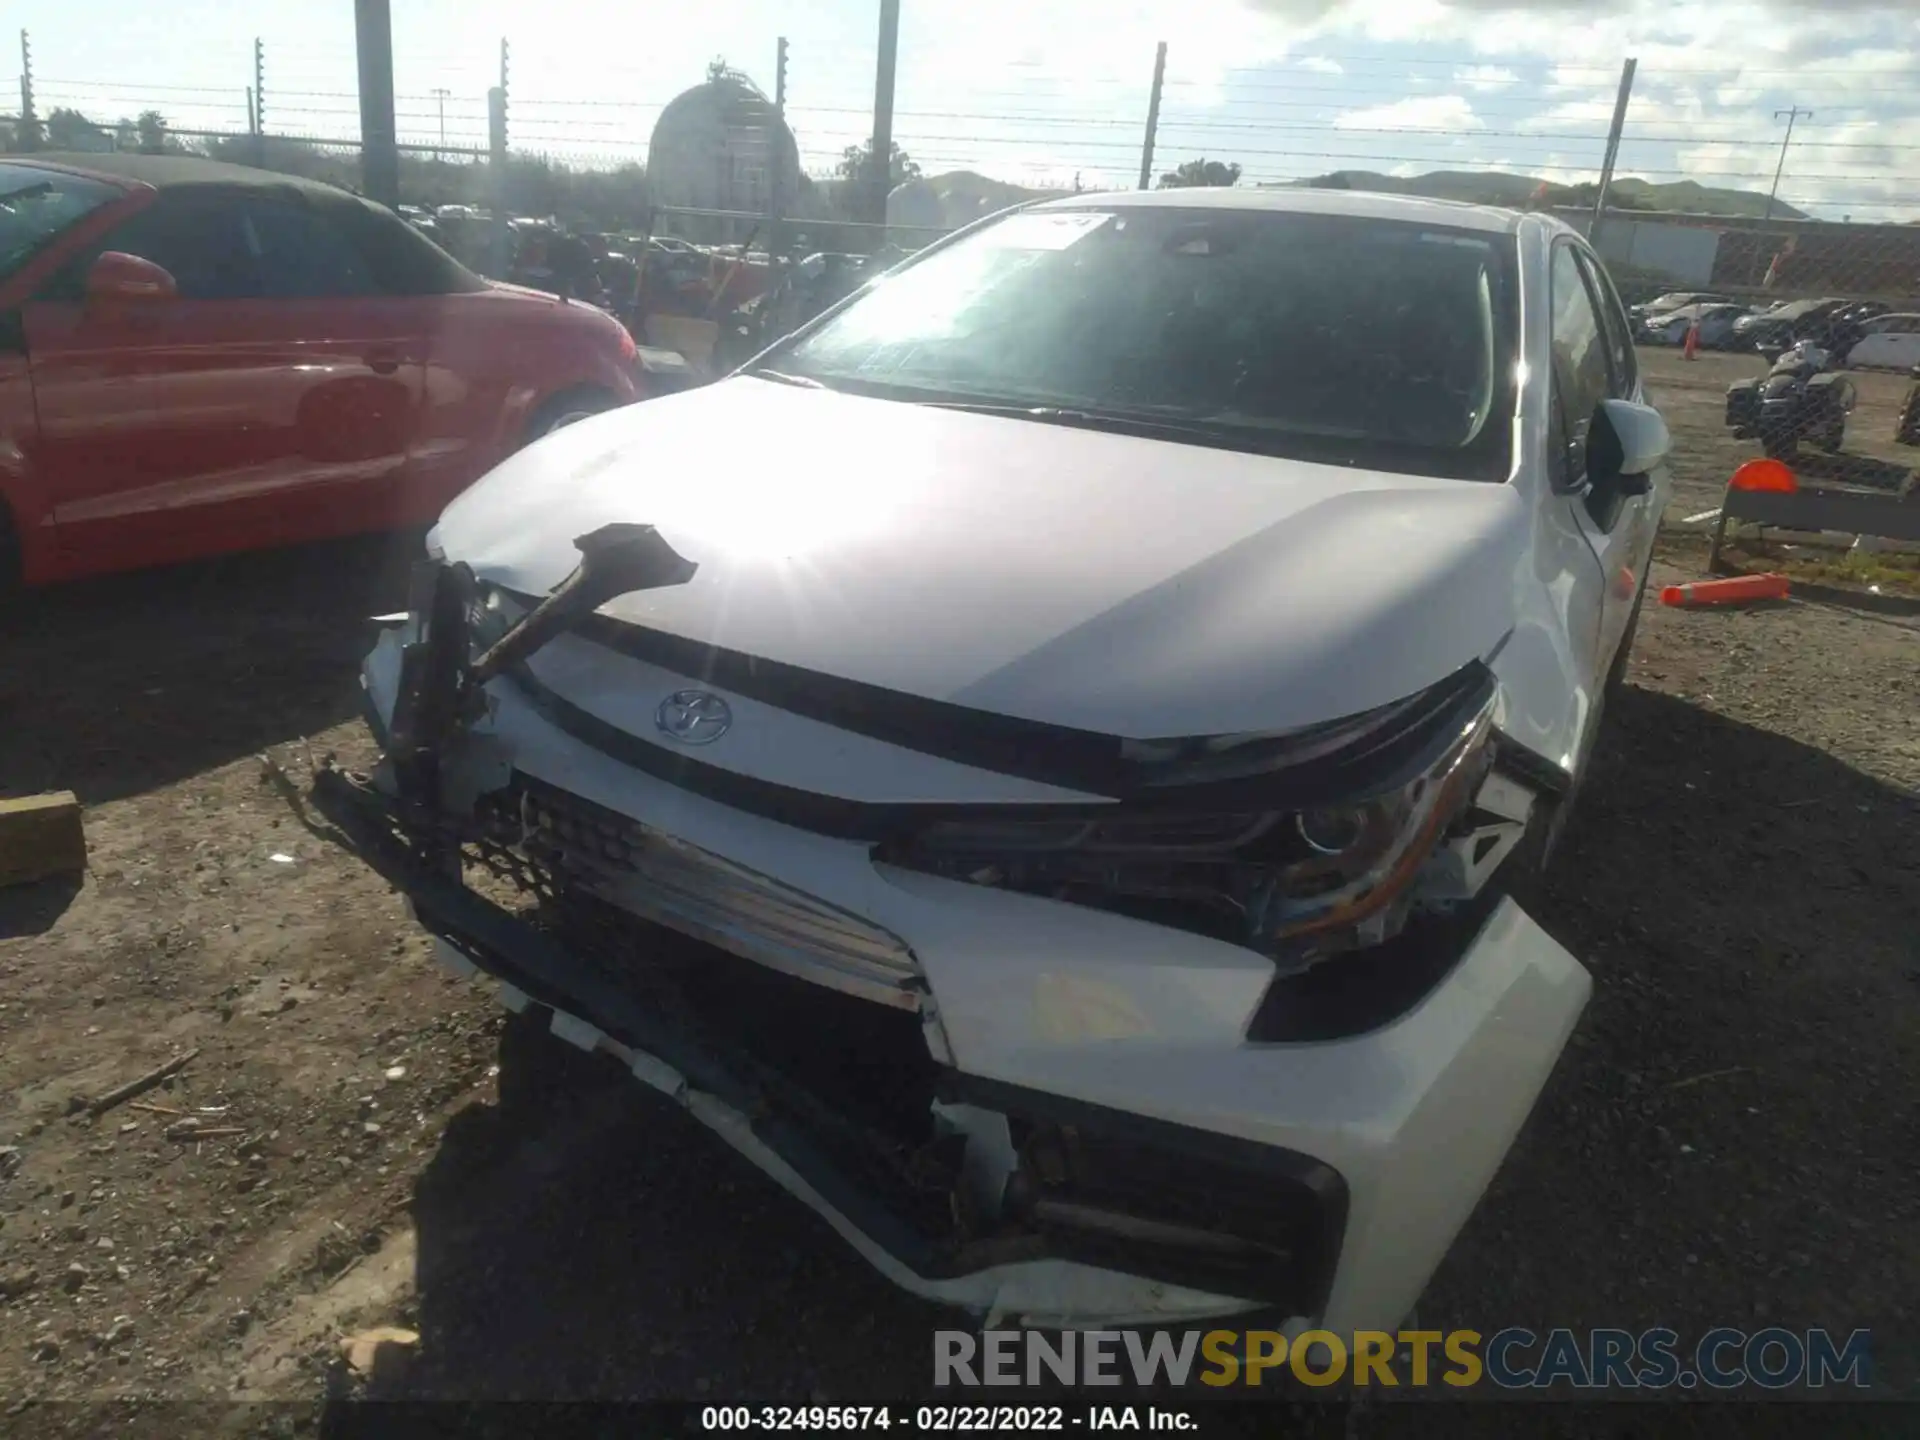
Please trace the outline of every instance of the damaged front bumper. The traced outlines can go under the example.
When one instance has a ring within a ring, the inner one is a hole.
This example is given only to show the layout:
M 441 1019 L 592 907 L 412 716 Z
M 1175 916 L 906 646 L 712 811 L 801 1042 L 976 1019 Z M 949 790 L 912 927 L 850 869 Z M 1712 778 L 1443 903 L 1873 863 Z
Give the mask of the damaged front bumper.
M 572 944 L 419 860 L 395 805 L 377 790 L 335 769 L 316 778 L 315 806 L 349 837 L 357 853 L 405 895 L 416 919 L 433 937 L 439 962 L 466 978 L 483 971 L 500 982 L 500 999 L 512 1011 L 545 1008 L 553 1034 L 585 1050 L 606 1053 L 681 1106 L 811 1207 L 890 1279 L 929 1300 L 1040 1325 L 1146 1323 L 1272 1308 L 1305 1315 L 1325 1300 L 1346 1217 L 1347 1189 L 1336 1171 L 1308 1157 L 934 1067 L 932 1109 L 949 1149 L 1009 1147 L 1014 1121 L 1043 1174 L 1027 1175 L 1026 1223 L 997 1225 L 998 1236 L 967 1235 L 951 1224 L 927 1223 L 925 1198 L 875 1193 L 901 1189 L 897 1174 L 877 1187 L 859 1181 L 882 1157 L 849 1153 L 894 1148 L 885 1135 L 862 1133 L 858 1118 L 828 1114 L 776 1066 L 673 1021 L 687 997 L 650 1005 L 644 988 L 610 977 Z M 971 1195 L 964 1157 L 944 1169 L 930 1156 L 927 1177 L 957 1210 L 987 1208 Z M 1197 1195 L 1217 1201 L 1215 1220 L 1235 1206 L 1228 1189 L 1240 1191 L 1240 1236 L 1211 1231 L 1178 1218 Z
M 1341 1330 L 1398 1325 L 1491 1178 L 1562 1048 L 1589 992 L 1587 973 L 1512 903 L 1491 895 L 1452 918 L 1294 977 L 1250 949 L 1156 923 L 885 864 L 871 847 L 750 815 L 619 761 L 556 724 L 524 689 L 502 682 L 433 763 L 442 802 L 429 813 L 399 792 L 329 771 L 315 787 L 318 804 L 407 898 L 451 968 L 494 975 L 510 1007 L 545 1006 L 555 1035 L 616 1057 L 813 1208 L 887 1276 L 921 1297 L 1040 1327 L 1151 1324 L 1252 1311 Z M 366 666 L 370 719 L 384 731 L 403 683 L 403 634 L 389 631 Z M 489 871 L 539 902 L 531 909 L 490 898 Z

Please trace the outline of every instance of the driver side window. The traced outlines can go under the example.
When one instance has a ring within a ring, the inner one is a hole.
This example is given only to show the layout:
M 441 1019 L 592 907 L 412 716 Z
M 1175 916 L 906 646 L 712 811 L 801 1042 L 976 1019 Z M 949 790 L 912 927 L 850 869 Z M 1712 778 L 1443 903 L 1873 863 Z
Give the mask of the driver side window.
M 1550 310 L 1554 412 L 1549 422 L 1549 472 L 1556 489 L 1577 489 L 1586 482 L 1588 432 L 1599 403 L 1608 396 L 1610 384 L 1605 338 L 1593 300 L 1572 246 L 1562 243 L 1554 247 L 1550 275 Z

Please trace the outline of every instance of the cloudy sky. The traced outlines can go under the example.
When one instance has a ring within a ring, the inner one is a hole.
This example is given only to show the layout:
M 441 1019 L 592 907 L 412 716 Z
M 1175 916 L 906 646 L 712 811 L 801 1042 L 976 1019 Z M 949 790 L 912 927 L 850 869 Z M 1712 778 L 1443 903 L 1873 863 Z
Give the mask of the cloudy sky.
M 1920 0 L 1158 0 L 904 0 L 895 137 L 930 171 L 964 166 L 1026 182 L 1122 186 L 1135 180 L 1156 41 L 1170 47 L 1156 170 L 1198 155 L 1240 161 L 1250 180 L 1283 179 L 1335 169 L 1499 168 L 1575 181 L 1596 173 L 1623 58 L 1639 59 L 1619 173 L 1767 189 L 1786 125 L 1774 112 L 1801 106 L 1779 195 L 1806 210 L 1860 221 L 1920 218 Z M 640 159 L 657 110 L 720 56 L 772 89 L 776 36 L 790 39 L 789 113 L 809 169 L 823 170 L 870 126 L 877 0 L 541 0 L 392 0 L 402 138 L 447 143 L 484 144 L 485 88 L 496 81 L 501 38 L 510 40 L 513 144 L 578 159 Z M 266 44 L 266 116 L 273 132 L 345 137 L 357 133 L 352 5 L 342 0 L 270 7 L 225 0 L 178 0 L 161 7 L 121 0 L 23 0 L 8 9 L 31 32 L 39 110 L 69 103 L 102 120 L 157 107 L 177 126 L 244 130 L 255 35 Z

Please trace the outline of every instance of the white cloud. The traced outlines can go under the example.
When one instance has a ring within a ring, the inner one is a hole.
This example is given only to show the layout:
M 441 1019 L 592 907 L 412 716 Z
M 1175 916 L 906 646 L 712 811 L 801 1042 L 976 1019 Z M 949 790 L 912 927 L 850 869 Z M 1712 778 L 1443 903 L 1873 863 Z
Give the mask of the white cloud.
M 1478 65 L 1461 68 L 1454 73 L 1457 82 L 1479 93 L 1487 93 L 1506 88 L 1518 83 L 1519 77 L 1514 71 L 1503 66 L 1489 65 Z
M 1338 75 L 1345 73 L 1345 67 L 1335 60 L 1322 56 L 1310 56 L 1302 59 L 1298 64 L 1301 69 L 1321 74 Z
M 1779 185 L 1779 198 L 1793 206 L 1829 217 L 1850 213 L 1856 221 L 1896 221 L 1920 217 L 1920 187 L 1914 182 L 1914 155 L 1920 151 L 1920 116 L 1885 120 L 1858 120 L 1825 127 L 1796 129 Z M 1770 186 L 1784 129 L 1780 126 L 1774 144 L 1763 150 L 1747 145 L 1712 142 L 1683 146 L 1677 150 L 1677 163 L 1687 176 L 1707 185 L 1737 186 L 1763 192 Z
M 1412 96 L 1389 103 L 1341 112 L 1333 121 L 1334 128 L 1353 130 L 1440 129 L 1459 130 L 1475 128 L 1481 122 L 1464 96 L 1450 95 Z

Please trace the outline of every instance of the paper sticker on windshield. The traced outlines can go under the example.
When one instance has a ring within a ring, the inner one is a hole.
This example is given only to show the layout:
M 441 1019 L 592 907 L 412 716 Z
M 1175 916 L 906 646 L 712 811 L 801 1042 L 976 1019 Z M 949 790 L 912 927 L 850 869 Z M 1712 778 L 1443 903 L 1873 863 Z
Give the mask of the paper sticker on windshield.
M 1097 231 L 1115 218 L 1111 213 L 1074 211 L 1061 213 L 1025 213 L 1014 215 L 983 232 L 980 241 L 1007 248 L 1034 250 L 1062 250 Z

